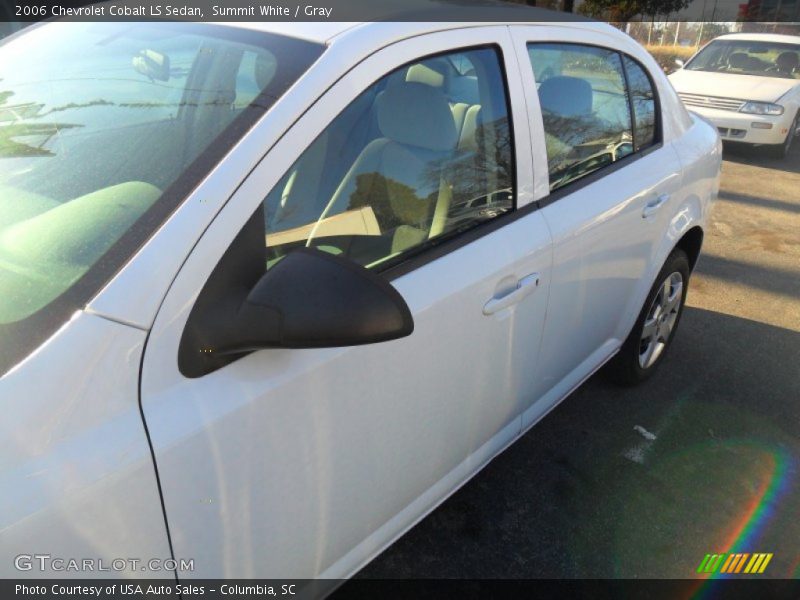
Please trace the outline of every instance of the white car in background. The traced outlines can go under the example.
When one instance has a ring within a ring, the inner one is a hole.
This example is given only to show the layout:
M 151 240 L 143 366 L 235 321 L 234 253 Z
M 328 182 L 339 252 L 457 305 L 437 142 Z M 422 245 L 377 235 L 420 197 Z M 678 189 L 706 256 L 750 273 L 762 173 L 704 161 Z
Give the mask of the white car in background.
M 719 179 L 722 147 L 714 127 L 686 111 L 655 61 L 641 46 L 611 26 L 576 20 L 572 23 L 489 25 L 445 23 L 49 24 L 33 27 L 0 43 L 0 464 L 0 576 L 96 576 L 110 573 L 43 569 L 29 556 L 40 552 L 63 559 L 140 559 L 139 568 L 114 570 L 112 576 L 175 577 L 147 562 L 150 558 L 194 561 L 178 578 L 339 578 L 351 575 L 430 511 L 608 361 L 617 380 L 642 382 L 661 364 L 677 327 Z
M 730 34 L 713 39 L 669 78 L 683 102 L 689 109 L 703 115 L 716 125 L 723 140 L 767 146 L 769 153 L 777 157 L 786 157 L 795 139 L 800 135 L 800 36 L 769 34 Z

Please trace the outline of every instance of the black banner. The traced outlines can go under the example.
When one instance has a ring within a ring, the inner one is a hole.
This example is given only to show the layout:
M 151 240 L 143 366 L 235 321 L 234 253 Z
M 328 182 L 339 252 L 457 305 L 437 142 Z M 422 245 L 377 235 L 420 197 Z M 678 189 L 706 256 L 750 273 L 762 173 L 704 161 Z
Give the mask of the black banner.
M 792 23 L 800 21 L 800 0 L 519 0 L 508 2 L 492 0 L 171 0 L 113 0 L 106 2 L 91 2 L 84 0 L 0 0 L 0 22 L 33 22 L 54 18 L 82 21 L 139 21 L 160 20 L 229 21 L 340 21 L 419 21 L 472 22 L 569 21 L 587 17 L 616 22 L 644 21 L 723 22 L 739 21 Z
M 680 580 L 442 580 L 432 579 L 410 580 L 373 580 L 367 579 L 339 580 L 189 580 L 177 583 L 173 580 L 119 580 L 105 579 L 83 580 L 0 580 L 0 596 L 5 600 L 18 599 L 63 600 L 98 598 L 105 600 L 162 600 L 179 598 L 185 600 L 200 598 L 204 600 L 257 599 L 281 598 L 288 599 L 331 598 L 337 600 L 373 600 L 455 598 L 463 600 L 503 599 L 507 598 L 625 600 L 647 599 L 652 600 L 693 600 L 740 599 L 779 600 L 800 598 L 800 581 L 748 578 Z

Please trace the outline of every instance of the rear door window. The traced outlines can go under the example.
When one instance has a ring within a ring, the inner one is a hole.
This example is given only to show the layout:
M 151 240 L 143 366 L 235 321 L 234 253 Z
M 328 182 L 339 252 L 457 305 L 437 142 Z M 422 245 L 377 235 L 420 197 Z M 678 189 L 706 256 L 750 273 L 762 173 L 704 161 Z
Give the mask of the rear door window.
M 534 43 L 527 46 L 535 78 L 542 112 L 551 191 L 562 187 L 612 163 L 634 152 L 632 118 L 621 57 L 617 52 L 608 49 L 574 44 L 556 43 Z

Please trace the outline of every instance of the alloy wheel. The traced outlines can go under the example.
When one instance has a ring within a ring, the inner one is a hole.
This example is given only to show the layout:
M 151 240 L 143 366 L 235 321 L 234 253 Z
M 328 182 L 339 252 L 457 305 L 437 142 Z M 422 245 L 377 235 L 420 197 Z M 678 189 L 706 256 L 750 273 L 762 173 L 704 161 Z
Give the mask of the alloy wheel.
M 653 366 L 663 352 L 675 327 L 679 313 L 682 307 L 683 289 L 684 283 L 682 274 L 676 271 L 666 277 L 660 287 L 648 310 L 641 334 L 639 350 L 639 365 L 643 370 Z

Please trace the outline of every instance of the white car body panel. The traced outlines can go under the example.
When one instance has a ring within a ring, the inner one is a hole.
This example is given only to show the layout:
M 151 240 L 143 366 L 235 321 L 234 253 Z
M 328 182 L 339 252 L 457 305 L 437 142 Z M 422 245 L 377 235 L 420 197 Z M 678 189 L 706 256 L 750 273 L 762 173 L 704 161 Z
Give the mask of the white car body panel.
M 800 80 L 796 80 L 734 73 L 720 73 L 680 69 L 670 75 L 670 80 L 678 91 L 713 96 L 765 102 L 777 102 L 800 84 Z M 757 115 L 747 115 L 752 117 Z
M 630 330 L 644 299 L 637 292 L 641 280 L 652 281 L 648 270 L 654 255 L 654 245 L 666 229 L 680 183 L 680 163 L 671 142 L 667 142 L 640 158 L 636 168 L 618 170 L 593 183 L 573 190 L 564 197 L 545 205 L 542 211 L 553 236 L 554 260 L 547 321 L 541 347 L 548 349 L 531 375 L 531 397 L 537 404 L 523 417 L 523 427 L 530 425 L 616 351 Z M 554 27 L 542 32 L 532 27 L 513 27 L 517 48 L 524 48 L 526 42 L 557 41 L 617 47 L 607 35 L 588 35 L 582 32 Z M 643 219 L 642 212 L 646 204 L 663 195 L 670 198 L 653 216 Z M 679 122 L 671 122 L 665 138 L 672 139 L 680 133 Z M 539 124 L 542 130 L 540 111 L 530 111 Z
M 113 570 L 80 572 L 49 569 L 16 570 L 14 558 L 20 555 L 49 555 L 53 558 L 100 559 L 108 569 L 114 559 L 167 559 L 171 558 L 152 458 L 140 412 L 138 397 L 139 370 L 146 332 L 79 311 L 38 351 L 0 379 L 0 395 L 4 411 L 0 426 L 0 574 L 4 578 L 42 577 L 135 577 L 174 578 L 174 571 Z
M 141 386 L 141 406 L 153 448 L 176 558 L 195 558 L 195 570 L 180 577 L 348 577 L 438 505 L 612 356 L 628 332 L 664 259 L 688 230 L 705 225 L 709 205 L 717 193 L 720 156 L 718 137 L 712 126 L 688 115 L 654 61 L 640 46 L 610 26 L 592 23 L 491 26 L 469 23 L 276 24 L 250 23 L 248 28 L 278 31 L 329 44 L 328 50 L 242 139 L 93 300 L 42 347 L 0 380 L 1 397 L 15 406 L 0 428 L 0 481 L 20 491 L 3 496 L 0 555 L 3 560 L 31 539 L 55 556 L 170 557 L 157 480 L 137 400 Z M 484 44 L 499 44 L 504 58 L 516 142 L 517 208 L 525 212 L 485 235 L 392 281 L 414 314 L 416 330 L 409 338 L 368 346 L 311 350 L 260 350 L 198 379 L 186 379 L 176 367 L 179 341 L 196 297 L 227 247 L 260 202 L 317 134 L 362 90 L 395 67 L 429 54 Z M 644 64 L 654 77 L 661 103 L 663 146 L 549 204 L 543 126 L 525 40 L 594 43 L 626 52 Z M 499 288 L 532 273 L 539 274 L 539 288 L 522 301 L 489 317 L 481 311 Z M 642 219 L 642 206 L 659 193 L 670 198 L 652 218 Z M 590 298 L 597 322 L 587 317 Z M 40 415 L 52 416 L 43 429 Z

